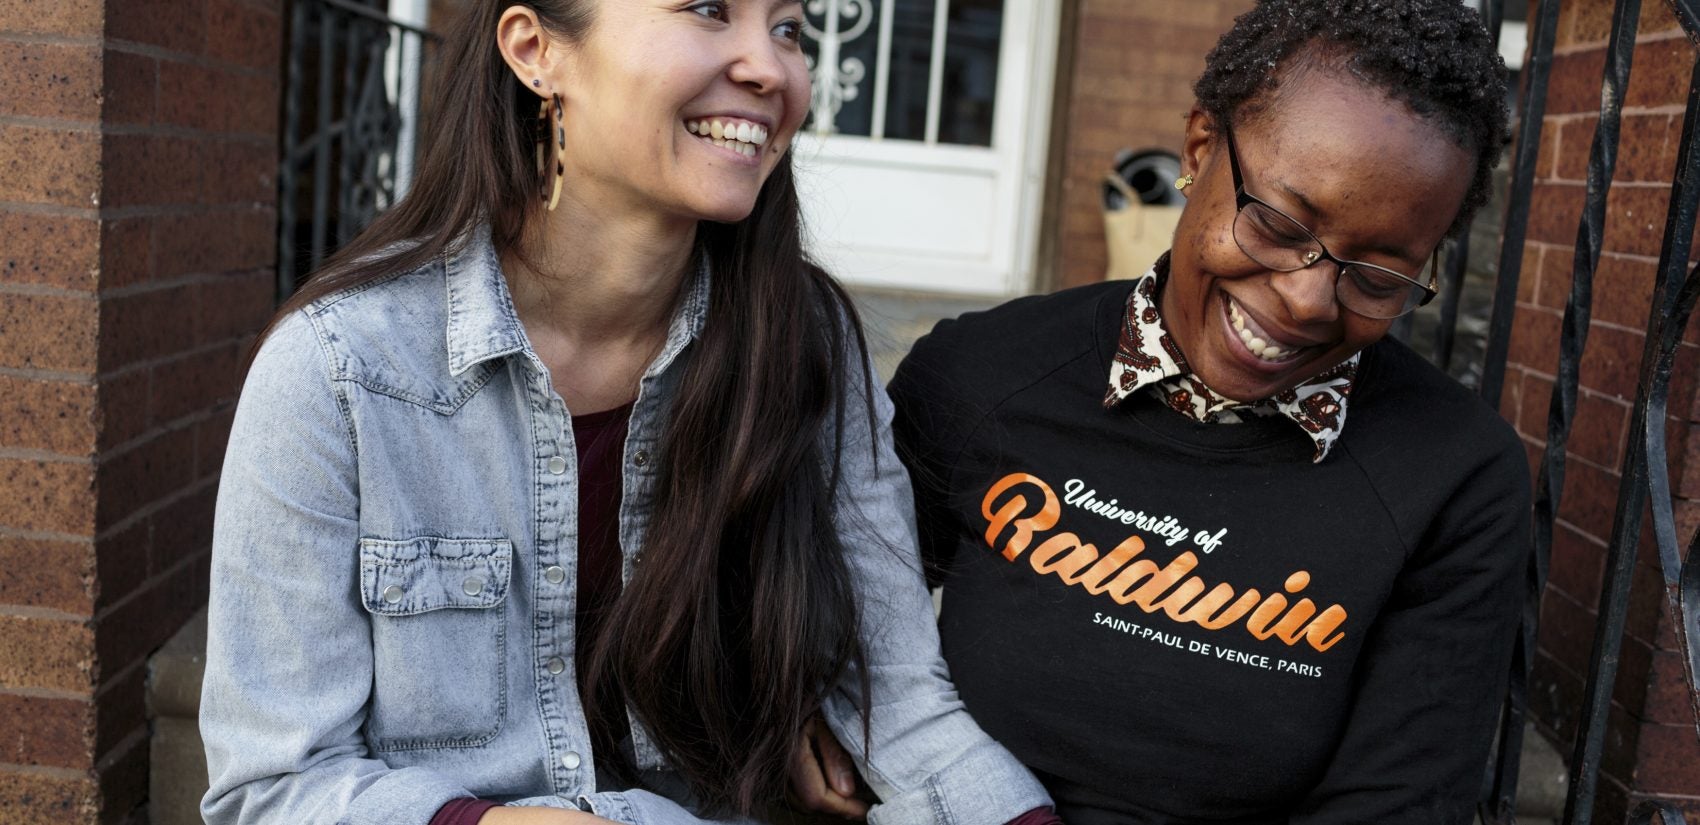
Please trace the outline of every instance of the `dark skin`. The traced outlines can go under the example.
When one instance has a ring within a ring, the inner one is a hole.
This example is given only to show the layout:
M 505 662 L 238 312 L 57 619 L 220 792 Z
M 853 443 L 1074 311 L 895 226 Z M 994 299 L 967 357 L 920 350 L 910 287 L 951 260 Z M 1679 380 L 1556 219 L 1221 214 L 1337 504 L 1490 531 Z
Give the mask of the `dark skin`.
M 1383 91 L 1327 67 L 1318 67 L 1285 77 L 1284 88 L 1257 113 L 1233 123 L 1245 189 L 1305 225 L 1336 257 L 1384 266 L 1426 283 L 1428 263 L 1461 206 L 1476 166 L 1473 154 Z M 1190 111 L 1182 149 L 1182 173 L 1193 177 L 1171 250 L 1170 274 L 1160 298 L 1164 321 L 1197 376 L 1218 393 L 1238 401 L 1258 401 L 1292 388 L 1346 360 L 1385 335 L 1394 322 L 1357 315 L 1339 304 L 1335 296 L 1336 266 L 1324 260 L 1297 272 L 1272 272 L 1249 259 L 1234 240 L 1235 194 L 1224 136 L 1208 114 L 1196 106 Z M 864 814 L 867 808 L 852 795 L 848 756 L 823 724 L 805 734 L 816 747 L 803 749 L 791 769 L 793 791 L 803 808 L 842 816 Z M 1227 318 L 1230 299 L 1270 342 L 1296 351 L 1273 362 L 1253 356 Z
M 1427 282 L 1427 263 L 1461 205 L 1474 169 L 1474 157 L 1439 129 L 1381 91 L 1327 69 L 1302 72 L 1262 113 L 1233 123 L 1246 190 L 1306 225 L 1335 256 L 1379 265 Z M 1160 298 L 1163 317 L 1195 374 L 1217 393 L 1238 401 L 1255 401 L 1275 395 L 1335 366 L 1384 336 L 1393 322 L 1360 316 L 1338 304 L 1334 292 L 1337 267 L 1324 260 L 1301 271 L 1271 272 L 1249 259 L 1233 239 L 1234 191 L 1224 138 L 1209 116 L 1196 107 L 1189 113 L 1181 169 L 1195 178 L 1174 236 L 1170 278 Z M 1225 301 L 1232 299 L 1269 341 L 1296 352 L 1273 363 L 1253 356 L 1230 325 Z

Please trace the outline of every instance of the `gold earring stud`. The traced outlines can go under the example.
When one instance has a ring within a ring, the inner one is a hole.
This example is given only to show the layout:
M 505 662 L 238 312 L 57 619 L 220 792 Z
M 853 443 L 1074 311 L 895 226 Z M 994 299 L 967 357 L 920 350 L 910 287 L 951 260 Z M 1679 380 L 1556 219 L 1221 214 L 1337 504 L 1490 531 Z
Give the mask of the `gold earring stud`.
M 1184 190 L 1194 183 L 1194 175 L 1188 174 L 1176 180 L 1173 187 L 1177 190 Z

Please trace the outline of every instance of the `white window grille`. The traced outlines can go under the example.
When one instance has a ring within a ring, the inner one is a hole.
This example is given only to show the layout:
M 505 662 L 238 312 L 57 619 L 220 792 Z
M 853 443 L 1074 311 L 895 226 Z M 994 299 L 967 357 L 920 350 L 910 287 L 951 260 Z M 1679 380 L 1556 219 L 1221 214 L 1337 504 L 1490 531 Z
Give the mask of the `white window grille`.
M 841 279 L 857 284 L 988 295 L 1016 294 L 1032 288 L 1061 0 L 804 0 L 804 46 L 814 80 L 810 119 L 798 147 L 799 181 L 817 252 Z

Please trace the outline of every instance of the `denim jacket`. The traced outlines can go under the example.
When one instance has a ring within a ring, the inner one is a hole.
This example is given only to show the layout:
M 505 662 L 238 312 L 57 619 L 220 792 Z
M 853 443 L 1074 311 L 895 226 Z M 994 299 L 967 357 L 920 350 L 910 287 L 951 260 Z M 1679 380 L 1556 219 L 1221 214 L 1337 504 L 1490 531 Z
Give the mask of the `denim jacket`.
M 201 715 L 211 786 L 201 806 L 207 823 L 425 825 L 445 801 L 473 795 L 521 804 L 579 808 L 621 822 L 660 825 L 698 823 L 681 783 L 634 718 L 631 748 L 648 790 L 614 788 L 598 780 L 574 673 L 577 475 L 570 415 L 518 321 L 486 229 L 420 270 L 328 296 L 283 320 L 262 347 L 246 380 L 236 414 L 219 491 L 212 563 L 209 644 Z M 871 754 L 863 750 L 858 674 L 851 673 L 827 698 L 824 715 L 881 799 L 871 822 L 987 825 L 1050 802 L 1041 785 L 969 718 L 949 681 L 916 555 L 910 484 L 890 445 L 890 402 L 876 394 L 877 433 L 868 432 L 865 416 L 847 416 L 839 521 L 859 595 L 872 689 Z M 709 274 L 703 271 L 688 285 L 662 351 L 643 375 L 626 442 L 619 524 L 626 580 L 638 564 L 655 492 L 661 442 L 675 390 L 707 313 Z

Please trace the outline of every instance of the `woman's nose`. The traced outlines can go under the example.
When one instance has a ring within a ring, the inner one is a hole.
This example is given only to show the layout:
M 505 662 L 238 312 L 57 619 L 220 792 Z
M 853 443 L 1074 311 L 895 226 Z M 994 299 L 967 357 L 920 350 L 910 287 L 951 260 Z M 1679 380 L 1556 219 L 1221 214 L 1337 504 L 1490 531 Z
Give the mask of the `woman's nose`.
M 1340 308 L 1336 295 L 1336 283 L 1340 273 L 1340 265 L 1324 258 L 1302 269 L 1289 272 L 1276 272 L 1271 274 L 1271 285 L 1281 299 L 1292 319 L 1299 324 L 1331 323 L 1339 317 Z
M 778 47 L 769 33 L 764 30 L 756 34 L 748 34 L 739 38 L 737 52 L 727 74 L 734 82 L 747 87 L 759 94 L 769 94 L 782 90 L 787 83 L 788 74 Z

